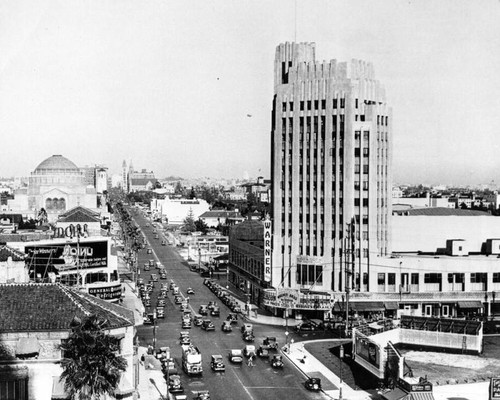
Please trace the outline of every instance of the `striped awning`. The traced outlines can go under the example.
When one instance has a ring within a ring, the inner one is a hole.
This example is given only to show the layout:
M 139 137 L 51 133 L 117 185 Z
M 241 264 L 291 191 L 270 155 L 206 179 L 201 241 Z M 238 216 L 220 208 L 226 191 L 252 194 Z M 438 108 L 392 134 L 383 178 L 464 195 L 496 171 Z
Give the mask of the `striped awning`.
M 433 396 L 432 392 L 413 392 L 411 393 L 410 394 L 410 400 L 435 400 L 434 396 Z
M 479 301 L 458 301 L 458 307 L 464 309 L 478 309 L 483 307 L 482 303 Z

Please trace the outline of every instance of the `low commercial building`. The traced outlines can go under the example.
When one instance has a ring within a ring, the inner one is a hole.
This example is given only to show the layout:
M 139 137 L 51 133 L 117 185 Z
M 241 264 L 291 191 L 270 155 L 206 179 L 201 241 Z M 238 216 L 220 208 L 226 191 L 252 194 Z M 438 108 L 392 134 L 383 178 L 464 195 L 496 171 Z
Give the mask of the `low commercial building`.
M 29 282 L 29 276 L 28 269 L 25 263 L 25 254 L 18 251 L 17 250 L 6 245 L 0 245 L 0 283 L 24 283 Z
M 0 380 L 0 393 L 10 399 L 23 400 L 45 400 L 70 398 L 64 391 L 64 385 L 59 379 L 62 372 L 60 364 L 63 355 L 60 347 L 69 336 L 75 319 L 83 320 L 93 314 L 106 321 L 106 333 L 120 338 L 120 355 L 127 360 L 127 369 L 122 375 L 118 389 L 114 394 L 117 399 L 131 397 L 134 393 L 138 367 L 133 348 L 135 332 L 133 312 L 123 307 L 105 302 L 87 294 L 60 284 L 0 284 Z
M 210 210 L 210 206 L 204 199 L 172 199 L 168 198 L 162 199 L 153 199 L 151 202 L 150 209 L 154 218 L 161 218 L 171 225 L 182 225 L 185 219 L 190 215 L 196 220 L 204 213 Z

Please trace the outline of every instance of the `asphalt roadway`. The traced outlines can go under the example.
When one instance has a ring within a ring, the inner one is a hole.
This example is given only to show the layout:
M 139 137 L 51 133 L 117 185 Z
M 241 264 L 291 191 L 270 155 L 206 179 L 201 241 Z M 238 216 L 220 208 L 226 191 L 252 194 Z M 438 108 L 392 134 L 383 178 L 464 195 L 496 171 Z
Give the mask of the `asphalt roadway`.
M 138 213 L 131 210 L 132 215 L 149 241 L 153 253 L 149 254 L 143 249 L 138 254 L 138 260 L 141 271 L 139 276 L 148 282 L 150 274 L 158 272 L 153 268 L 149 271 L 144 271 L 143 266 L 149 260 L 160 261 L 167 270 L 167 280 L 160 280 L 153 291 L 150 312 L 155 305 L 160 283 L 173 281 L 179 286 L 182 297 L 186 297 L 186 290 L 189 286 L 194 289 L 196 295 L 190 295 L 189 303 L 193 313 L 197 314 L 200 305 L 213 301 L 217 302 L 221 310 L 221 317 L 209 317 L 214 323 L 217 330 L 208 332 L 194 326 L 189 329 L 191 340 L 201 351 L 203 358 L 203 375 L 199 377 L 194 376 L 190 377 L 181 371 L 181 349 L 179 339 L 181 328 L 181 312 L 178 305 L 174 304 L 172 291 L 169 291 L 165 309 L 165 319 L 158 319 L 156 326 L 147 325 L 138 327 L 138 337 L 140 346 L 146 346 L 156 341 L 156 348 L 169 347 L 175 359 L 186 393 L 194 393 L 199 390 L 209 390 L 213 399 L 249 399 L 253 400 L 296 399 L 320 399 L 329 398 L 323 393 L 308 392 L 304 386 L 305 376 L 286 358 L 284 369 L 272 369 L 269 359 L 259 358 L 254 361 L 255 366 L 247 366 L 246 358 L 242 364 L 231 364 L 227 356 L 230 349 L 242 349 L 248 344 L 260 345 L 266 336 L 276 336 L 279 344 L 284 345 L 286 340 L 285 327 L 254 324 L 255 343 L 247 343 L 243 341 L 239 329 L 243 321 L 241 319 L 229 334 L 220 330 L 222 322 L 230 311 L 203 283 L 203 278 L 191 270 L 173 247 L 161 245 L 162 236 L 158 229 L 159 239 L 155 239 L 154 228 L 148 220 Z M 226 364 L 226 372 L 213 372 L 210 368 L 209 361 L 212 354 L 222 354 Z M 288 338 L 297 341 L 304 338 L 292 333 Z

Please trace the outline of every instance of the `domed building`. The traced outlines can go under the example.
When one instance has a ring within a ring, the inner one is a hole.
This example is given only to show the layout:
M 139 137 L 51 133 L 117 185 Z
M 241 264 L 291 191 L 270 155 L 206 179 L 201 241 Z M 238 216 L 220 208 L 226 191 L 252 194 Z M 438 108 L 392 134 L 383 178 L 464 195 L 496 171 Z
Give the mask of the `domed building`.
M 29 178 L 29 184 L 27 190 L 16 193 L 14 201 L 9 202 L 9 209 L 22 211 L 29 210 L 32 215 L 36 216 L 43 207 L 47 213 L 48 222 L 56 221 L 58 215 L 67 211 L 75 207 L 80 206 L 93 210 L 97 210 L 97 193 L 94 186 L 86 184 L 85 175 L 84 171 L 79 168 L 71 161 L 61 155 L 53 155 L 40 163 L 31 174 Z

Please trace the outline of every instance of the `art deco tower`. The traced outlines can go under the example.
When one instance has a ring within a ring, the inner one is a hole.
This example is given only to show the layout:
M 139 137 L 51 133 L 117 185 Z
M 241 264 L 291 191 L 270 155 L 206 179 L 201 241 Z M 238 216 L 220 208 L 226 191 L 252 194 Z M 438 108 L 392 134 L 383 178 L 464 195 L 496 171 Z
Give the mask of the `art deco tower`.
M 391 109 L 386 105 L 384 89 L 375 78 L 372 65 L 363 61 L 339 62 L 335 60 L 319 62 L 315 61 L 315 43 L 285 43 L 277 46 L 274 70 L 274 95 L 272 121 L 272 151 L 273 241 L 271 285 L 275 287 L 321 291 L 345 291 L 346 284 L 352 290 L 369 291 L 370 263 L 376 263 L 377 257 L 387 255 L 390 251 L 391 179 Z

